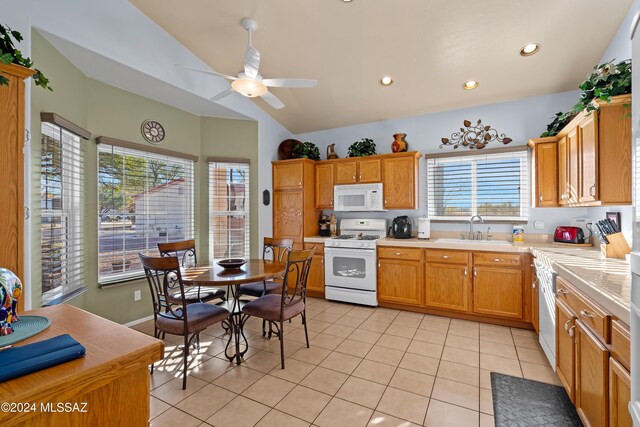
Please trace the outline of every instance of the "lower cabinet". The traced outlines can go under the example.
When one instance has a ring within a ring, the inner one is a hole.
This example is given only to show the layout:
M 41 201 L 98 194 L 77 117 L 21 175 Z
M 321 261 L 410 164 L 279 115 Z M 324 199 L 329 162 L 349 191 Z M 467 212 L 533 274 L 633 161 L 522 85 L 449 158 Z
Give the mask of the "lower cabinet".
M 576 364 L 575 373 L 576 377 L 575 400 L 576 408 L 585 426 L 592 427 L 608 427 L 609 411 L 608 393 L 609 387 L 609 352 L 606 346 L 599 341 L 597 337 L 584 326 L 578 319 L 575 323 L 576 355 Z
M 479 314 L 511 318 L 516 319 L 522 319 L 523 315 L 523 273 L 521 269 L 517 268 L 510 268 L 474 266 L 473 273 L 473 312 Z
M 441 264 L 428 262 L 425 266 L 425 306 L 434 308 L 467 312 L 470 310 L 468 267 L 465 265 Z
M 324 293 L 325 282 L 324 265 L 324 260 L 323 245 L 317 244 L 312 260 L 307 281 L 307 290 L 317 293 Z M 305 243 L 305 249 L 308 249 L 314 246 L 314 244 Z
M 609 358 L 609 427 L 632 427 L 632 420 L 629 413 L 628 404 L 630 400 L 630 374 L 619 362 L 612 358 Z
M 385 258 L 378 258 L 378 272 L 377 276 L 378 284 L 378 300 L 384 302 L 395 303 L 416 306 L 421 306 L 423 303 L 423 266 L 422 261 Z
M 568 395 L 571 401 L 575 403 L 575 378 L 574 374 L 575 368 L 575 343 L 574 339 L 575 323 L 576 318 L 570 308 L 560 301 L 556 300 L 555 310 L 556 324 L 556 372 Z

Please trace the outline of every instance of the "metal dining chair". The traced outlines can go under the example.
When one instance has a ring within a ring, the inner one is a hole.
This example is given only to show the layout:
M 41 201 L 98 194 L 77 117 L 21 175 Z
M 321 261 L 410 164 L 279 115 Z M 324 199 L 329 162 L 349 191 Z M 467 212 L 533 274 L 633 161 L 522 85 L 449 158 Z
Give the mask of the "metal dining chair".
M 199 337 L 199 333 L 215 323 L 228 320 L 229 311 L 225 308 L 212 304 L 197 302 L 188 303 L 177 257 L 149 257 L 138 253 L 151 291 L 154 315 L 154 336 L 159 339 L 164 339 L 165 333 L 184 336 L 183 359 L 183 391 L 186 387 L 189 349 Z M 153 363 L 150 371 L 153 373 Z
M 179 259 L 181 267 L 195 267 L 197 264 L 197 257 L 194 239 L 181 241 L 157 244 L 161 257 L 171 256 Z M 209 302 L 218 299 L 222 301 L 226 301 L 226 290 L 214 287 L 207 287 L 203 288 L 199 287 L 188 287 L 185 291 L 185 295 L 187 304 L 198 302 Z
M 247 315 L 257 317 L 276 325 L 276 329 L 273 333 L 277 335 L 280 341 L 281 367 L 285 369 L 284 354 L 284 321 L 289 320 L 299 315 L 301 316 L 305 332 L 306 345 L 309 349 L 309 344 L 306 319 L 306 286 L 315 246 L 308 250 L 289 251 L 287 255 L 286 268 L 280 294 L 273 293 L 264 295 L 244 305 L 241 311 Z

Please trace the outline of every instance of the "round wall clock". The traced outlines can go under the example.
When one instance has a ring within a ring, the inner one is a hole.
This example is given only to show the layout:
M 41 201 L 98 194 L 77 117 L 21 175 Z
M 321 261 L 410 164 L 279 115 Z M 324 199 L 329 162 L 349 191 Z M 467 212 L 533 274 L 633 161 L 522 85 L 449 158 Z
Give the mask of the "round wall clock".
M 150 120 L 145 120 L 141 126 L 141 132 L 146 141 L 152 144 L 160 144 L 164 140 L 165 136 L 165 131 L 162 125 L 156 121 Z

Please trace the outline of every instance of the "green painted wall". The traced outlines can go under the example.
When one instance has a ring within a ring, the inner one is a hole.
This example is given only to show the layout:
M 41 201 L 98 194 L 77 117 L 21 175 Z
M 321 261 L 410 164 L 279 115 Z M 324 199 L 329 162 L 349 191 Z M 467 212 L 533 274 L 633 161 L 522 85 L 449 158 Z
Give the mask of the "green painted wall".
M 33 143 L 31 152 L 32 172 L 32 207 L 39 207 L 32 214 L 32 307 L 41 306 L 40 259 L 39 165 L 40 157 L 40 111 L 55 112 L 92 132 L 93 137 L 106 136 L 147 145 L 140 133 L 140 124 L 147 119 L 154 119 L 163 124 L 167 135 L 161 147 L 171 150 L 201 156 L 196 164 L 194 188 L 195 228 L 199 259 L 208 260 L 207 173 L 206 156 L 216 156 L 251 158 L 252 162 L 252 177 L 257 177 L 258 139 L 257 122 L 201 117 L 131 93 L 86 77 L 45 39 L 34 30 L 32 36 L 32 55 L 38 66 L 51 80 L 55 92 L 47 92 L 33 86 L 31 104 Z M 84 197 L 86 264 L 85 272 L 87 291 L 69 302 L 74 305 L 120 323 L 126 323 L 152 314 L 148 285 L 144 279 L 100 288 L 97 275 L 97 235 L 98 231 L 97 192 L 97 147 L 94 140 L 84 142 L 85 164 L 85 188 Z M 257 252 L 258 227 L 257 208 L 257 178 L 251 182 L 251 204 L 252 256 Z M 133 296 L 134 290 L 142 290 L 142 300 L 134 303 Z

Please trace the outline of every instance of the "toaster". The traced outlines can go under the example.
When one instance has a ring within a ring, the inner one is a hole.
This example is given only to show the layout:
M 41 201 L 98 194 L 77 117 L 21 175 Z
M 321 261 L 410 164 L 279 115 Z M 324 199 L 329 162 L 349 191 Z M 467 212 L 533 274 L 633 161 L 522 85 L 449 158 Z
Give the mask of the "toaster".
M 582 228 L 574 226 L 559 226 L 555 228 L 554 237 L 554 242 L 569 243 L 580 244 L 584 243 L 584 233 Z

